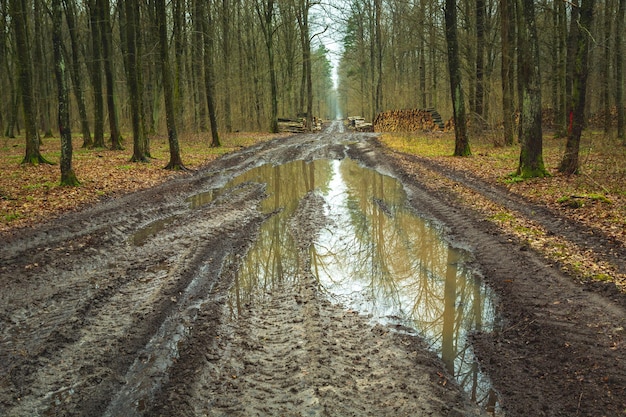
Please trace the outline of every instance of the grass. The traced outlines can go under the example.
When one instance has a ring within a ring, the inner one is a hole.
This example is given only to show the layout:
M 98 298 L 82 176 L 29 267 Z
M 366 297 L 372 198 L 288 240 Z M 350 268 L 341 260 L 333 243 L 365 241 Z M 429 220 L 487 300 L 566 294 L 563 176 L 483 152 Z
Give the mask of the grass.
M 563 216 L 600 230 L 619 244 L 626 245 L 626 146 L 615 139 L 596 131 L 586 131 L 581 139 L 580 166 L 580 175 L 567 176 L 560 174 L 557 169 L 565 148 L 565 139 L 544 135 L 543 160 L 551 176 L 543 178 L 522 179 L 510 173 L 517 169 L 519 157 L 519 146 L 503 147 L 494 146 L 494 134 L 490 133 L 470 138 L 473 156 L 460 158 L 451 156 L 454 149 L 454 133 L 430 134 L 384 134 L 380 141 L 393 150 L 430 158 L 453 169 L 470 172 L 493 184 L 498 184 L 534 203 L 546 206 Z M 484 213 L 494 223 L 530 242 L 532 246 L 558 260 L 571 271 L 586 278 L 614 280 L 626 289 L 626 280 L 613 268 L 594 261 L 592 256 L 569 243 L 547 234 L 531 220 L 509 212 L 479 196 L 470 194 L 461 200 Z M 462 188 L 448 183 L 447 188 L 454 192 Z M 437 183 L 437 176 L 427 179 Z M 612 270 L 609 274 L 605 272 L 607 268 Z

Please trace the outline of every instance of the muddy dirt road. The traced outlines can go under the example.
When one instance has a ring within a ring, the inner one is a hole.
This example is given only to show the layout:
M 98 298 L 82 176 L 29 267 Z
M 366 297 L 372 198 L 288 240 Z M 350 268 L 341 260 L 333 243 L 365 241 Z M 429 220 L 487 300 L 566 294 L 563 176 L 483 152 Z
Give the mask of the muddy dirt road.
M 607 287 L 578 284 L 537 255 L 451 200 L 445 193 L 432 194 L 382 150 L 372 135 L 345 133 L 337 123 L 321 133 L 277 140 L 227 155 L 202 170 L 152 189 L 104 202 L 83 211 L 2 238 L 0 258 L 0 416 L 488 416 L 486 408 L 495 401 L 497 416 L 626 416 L 625 298 Z M 511 201 L 504 191 L 483 188 L 492 198 Z M 467 177 L 458 182 L 481 192 L 481 182 Z M 541 220 L 557 222 L 549 212 L 527 209 Z M 379 190 L 359 200 L 355 186 Z M 429 286 L 428 308 L 407 298 L 420 299 Z M 623 254 L 623 248 L 607 248 L 607 257 Z M 357 240 L 342 233 L 349 229 L 360 230 Z M 411 251 L 427 254 L 414 263 Z M 418 213 L 426 223 L 412 223 Z M 360 275 L 345 282 L 340 275 Z M 579 237 L 575 228 L 561 229 Z

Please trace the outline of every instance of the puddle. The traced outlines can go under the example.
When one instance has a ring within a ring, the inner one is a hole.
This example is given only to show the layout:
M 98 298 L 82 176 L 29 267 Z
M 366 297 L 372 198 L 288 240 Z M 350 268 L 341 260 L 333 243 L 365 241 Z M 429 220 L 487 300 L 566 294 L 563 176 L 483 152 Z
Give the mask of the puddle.
M 242 263 L 231 296 L 231 311 L 235 317 L 241 305 L 260 297 L 271 297 L 271 290 L 277 284 L 296 279 L 298 265 L 296 247 L 288 230 L 288 222 L 302 197 L 314 190 L 326 200 L 326 215 L 332 224 L 323 229 L 312 250 L 312 268 L 319 281 L 320 288 L 332 299 L 401 331 L 420 334 L 440 356 L 448 369 L 471 397 L 488 411 L 496 407 L 496 396 L 487 377 L 479 371 L 470 346 L 466 342 L 467 335 L 475 330 L 491 331 L 496 320 L 493 294 L 467 266 L 468 254 L 449 245 L 442 239 L 442 232 L 437 226 L 418 217 L 407 207 L 405 193 L 400 183 L 395 179 L 361 167 L 354 161 L 347 159 L 340 161 L 320 160 L 309 163 L 298 161 L 279 166 L 266 165 L 252 170 L 229 183 L 228 187 L 247 181 L 266 182 L 268 196 L 263 203 L 265 213 L 282 209 L 262 226 L 259 238 Z
M 138 246 L 142 246 L 147 242 L 149 238 L 158 234 L 158 233 L 166 228 L 178 218 L 175 216 L 171 216 L 166 218 L 154 221 L 143 227 L 133 234 L 131 241 L 133 245 Z

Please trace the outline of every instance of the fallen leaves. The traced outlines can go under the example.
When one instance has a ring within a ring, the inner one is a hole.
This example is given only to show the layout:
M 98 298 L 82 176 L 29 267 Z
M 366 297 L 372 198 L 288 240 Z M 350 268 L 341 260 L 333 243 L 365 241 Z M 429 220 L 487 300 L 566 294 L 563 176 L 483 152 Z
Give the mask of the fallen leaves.
M 552 169 L 552 177 L 519 181 L 510 181 L 510 173 L 516 169 L 519 156 L 519 147 L 497 148 L 487 141 L 482 143 L 479 139 L 472 143 L 473 157 L 457 158 L 449 156 L 454 148 L 454 134 L 420 135 L 384 135 L 381 141 L 390 148 L 405 153 L 429 157 L 441 164 L 462 172 L 469 172 L 490 183 L 504 185 L 511 191 L 537 204 L 546 206 L 563 216 L 601 230 L 617 242 L 626 245 L 626 148 L 616 148 L 614 140 L 589 133 L 583 139 L 581 158 L 581 176 L 564 176 Z M 618 272 L 616 267 L 599 260 L 595 254 L 548 232 L 530 219 L 508 210 L 482 195 L 433 171 L 419 167 L 400 156 L 396 158 L 407 172 L 419 177 L 429 188 L 452 193 L 455 199 L 483 214 L 485 218 L 497 224 L 506 233 L 514 235 L 531 247 L 545 254 L 573 275 L 587 279 L 613 281 L 626 290 L 626 276 Z M 558 166 L 565 140 L 549 139 L 544 142 L 544 160 L 548 168 Z M 566 204 L 573 199 L 577 204 Z
M 129 163 L 131 150 L 113 151 L 106 149 L 89 150 L 80 148 L 77 140 L 74 141 L 73 167 L 81 184 L 79 187 L 60 187 L 60 170 L 58 165 L 40 165 L 34 166 L 20 165 L 24 152 L 24 138 L 3 138 L 0 149 L 0 233 L 17 228 L 48 220 L 63 213 L 94 203 L 103 198 L 127 193 L 154 186 L 176 176 L 189 174 L 182 172 L 171 172 L 163 169 L 169 158 L 169 150 L 166 136 L 151 138 L 151 151 L 154 158 L 150 163 Z M 209 148 L 208 134 L 186 135 L 179 138 L 183 160 L 188 168 L 197 168 L 215 159 L 221 155 L 263 141 L 282 136 L 260 133 L 237 133 L 222 136 L 222 148 Z M 58 162 L 60 155 L 60 142 L 58 138 L 45 139 L 40 151 L 50 160 Z

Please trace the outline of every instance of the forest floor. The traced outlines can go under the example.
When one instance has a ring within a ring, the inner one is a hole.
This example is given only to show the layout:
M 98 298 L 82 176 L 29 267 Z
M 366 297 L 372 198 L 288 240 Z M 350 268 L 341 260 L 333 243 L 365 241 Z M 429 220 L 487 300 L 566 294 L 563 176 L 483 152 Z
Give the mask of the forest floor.
M 6 139 L 1 151 L 0 206 L 3 219 L 0 261 L 0 414 L 10 416 L 37 415 L 166 415 L 336 415 L 453 416 L 482 414 L 419 337 L 395 331 L 326 298 L 311 272 L 310 250 L 323 226 L 324 206 L 309 193 L 296 208 L 288 229 L 300 246 L 296 276 L 235 307 L 231 290 L 238 279 L 242 260 L 259 236 L 260 226 L 278 214 L 259 209 L 266 196 L 265 184 L 250 182 L 221 192 L 208 203 L 190 209 L 188 197 L 219 189 L 236 176 L 263 164 L 283 164 L 297 160 L 352 158 L 362 165 L 401 180 L 413 210 L 445 227 L 447 240 L 470 251 L 474 269 L 496 293 L 500 328 L 472 334 L 471 342 L 479 364 L 498 392 L 499 416 L 626 416 L 626 297 L 622 290 L 626 276 L 624 150 L 618 146 L 603 148 L 604 138 L 589 136 L 580 177 L 522 181 L 507 174 L 516 167 L 514 152 L 476 143 L 473 158 L 446 158 L 442 150 L 452 140 L 449 135 L 400 136 L 344 133 L 335 124 L 323 133 L 271 139 L 238 137 L 221 158 L 201 152 L 183 158 L 195 172 L 169 173 L 158 168 L 166 164 L 164 141 L 154 147 L 159 163 L 131 165 L 122 154 L 108 151 L 77 151 L 76 171 L 84 186 L 77 189 L 58 188 L 58 166 L 20 167 L 20 144 Z M 555 167 L 562 141 L 547 141 L 546 163 Z M 54 153 L 55 145 L 49 140 L 43 150 Z

